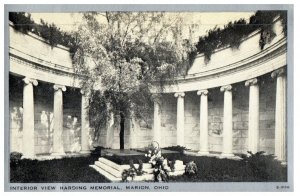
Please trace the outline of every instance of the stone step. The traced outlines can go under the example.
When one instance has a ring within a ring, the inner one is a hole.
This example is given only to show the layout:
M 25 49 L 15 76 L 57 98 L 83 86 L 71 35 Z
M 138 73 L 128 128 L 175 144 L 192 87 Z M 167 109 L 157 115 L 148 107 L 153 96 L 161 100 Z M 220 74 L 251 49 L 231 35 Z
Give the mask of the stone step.
M 97 166 L 102 169 L 103 169 L 116 177 L 121 177 L 122 173 L 125 170 L 117 170 L 114 168 L 110 166 L 103 163 L 104 162 L 96 161 L 95 164 Z M 152 174 L 153 172 L 153 168 L 148 168 L 150 169 L 144 169 L 142 170 L 146 173 L 144 174 Z
M 123 180 L 122 179 L 122 173 L 124 169 L 128 169 L 131 167 L 128 165 L 120 165 L 102 157 L 98 159 L 100 161 L 96 161 L 94 165 L 90 165 L 95 169 L 100 173 L 110 180 L 114 182 Z M 150 181 L 154 179 L 154 174 L 153 176 L 154 169 L 153 169 L 151 164 L 147 163 L 143 164 L 143 168 L 144 174 L 140 176 L 136 176 L 133 180 L 134 181 L 141 181 L 150 180 Z M 174 176 L 181 175 L 183 174 L 185 169 L 185 165 L 182 164 L 182 162 L 177 162 L 175 165 L 175 171 L 171 172 L 169 167 L 167 168 L 170 176 Z M 134 164 L 136 168 L 138 168 L 138 164 Z M 131 180 L 132 179 L 128 180 L 131 181 Z
M 143 169 L 151 169 L 152 167 L 152 165 L 148 163 L 143 163 Z M 120 165 L 122 169 L 129 169 L 130 167 L 130 165 Z M 134 164 L 135 168 L 138 168 L 139 166 L 139 164 Z
M 125 170 L 118 170 L 114 168 L 109 165 L 106 165 L 105 163 L 98 161 L 97 162 L 96 160 L 95 165 L 101 168 L 102 169 L 103 169 L 116 177 L 121 177 L 122 173 Z M 144 170 L 145 174 L 152 174 L 153 172 L 153 168 L 145 169 L 143 167 L 143 172 Z
M 95 165 L 111 174 L 116 177 L 117 177 L 117 178 L 122 176 L 122 174 L 123 170 L 117 170 L 109 165 L 106 165 L 105 163 L 98 161 L 97 162 L 96 160 Z M 184 172 L 184 167 L 180 167 L 182 168 L 178 168 L 173 172 L 171 172 L 169 168 L 168 167 L 168 171 L 170 171 L 170 173 L 181 173 Z M 152 174 L 153 172 L 153 168 L 149 168 L 151 169 L 144 169 L 142 170 L 146 173 L 144 174 Z
M 112 182 L 119 182 L 123 180 L 120 178 L 118 178 L 114 176 L 102 169 L 95 165 L 90 165 L 90 167 L 94 168 L 97 172 L 101 174 L 105 177 Z
M 171 176 L 175 176 L 182 175 L 186 172 L 183 170 L 178 170 L 180 171 L 177 170 L 173 172 L 169 172 L 170 177 Z
M 122 178 L 120 177 L 116 177 L 110 173 L 103 169 L 102 169 L 99 167 L 95 165 L 90 165 L 90 167 L 95 169 L 98 172 L 104 176 L 109 180 L 113 182 L 121 182 L 122 180 Z M 143 181 L 147 180 L 151 181 L 155 179 L 154 178 L 153 174 L 145 174 L 141 176 L 135 176 L 133 180 L 134 181 Z M 131 178 L 129 178 L 129 181 L 131 181 Z
M 100 168 L 101 166 L 100 162 L 104 165 L 106 165 L 113 168 L 121 173 L 125 170 L 123 169 L 128 169 L 131 167 L 128 165 L 119 165 L 111 161 L 104 158 L 101 159 L 98 159 L 101 161 L 97 161 L 100 163 L 97 163 L 95 161 L 96 166 L 97 164 Z M 153 168 L 152 168 L 151 164 L 143 164 L 143 171 L 145 171 L 147 173 L 153 173 Z M 185 169 L 185 165 L 179 164 L 175 164 L 175 171 L 183 171 Z M 138 164 L 134 164 L 136 168 L 138 168 Z M 168 170 L 170 171 L 169 167 Z M 149 167 L 150 165 L 151 167 Z
M 98 167 L 104 170 L 112 175 L 117 178 L 121 178 L 122 171 L 120 171 L 116 169 L 115 168 L 110 166 L 111 165 L 106 165 L 106 164 L 99 161 L 97 161 L 96 160 L 95 165 Z
M 100 162 L 106 165 L 108 165 L 119 171 L 121 171 L 122 170 L 121 165 L 115 163 L 109 160 L 102 157 L 101 157 L 97 160 Z
M 105 158 L 101 157 L 98 160 L 101 162 L 107 164 L 105 165 L 109 165 L 116 169 L 120 171 L 123 171 L 124 169 L 128 169 L 130 168 L 129 164 L 124 165 L 120 165 L 109 160 Z M 148 169 L 152 168 L 152 165 L 148 163 L 143 163 L 143 167 L 144 169 Z M 137 169 L 139 166 L 139 164 L 134 164 Z
M 133 180 L 134 181 L 146 181 L 144 180 L 153 181 L 154 179 L 154 175 L 152 174 L 145 174 L 141 176 L 135 176 Z
M 109 180 L 113 182 L 121 182 L 122 180 L 122 178 L 121 177 L 117 177 L 113 175 L 105 170 L 101 168 L 96 165 L 91 165 L 89 166 L 95 169 L 95 170 L 104 176 Z M 134 181 L 146 181 L 146 180 L 150 181 L 154 180 L 154 175 L 152 174 L 144 174 L 141 176 L 135 176 L 133 180 Z M 172 176 L 176 176 L 184 174 L 184 171 L 176 171 L 174 172 L 169 172 L 169 175 Z M 131 179 L 128 180 L 131 181 Z
M 129 169 L 130 167 L 130 165 L 128 164 L 124 165 L 120 165 L 109 160 L 105 158 L 101 157 L 100 156 L 99 161 L 105 163 L 107 165 L 109 165 L 120 171 L 125 169 Z M 185 168 L 185 166 L 182 161 L 176 161 L 175 165 L 173 166 L 175 166 L 175 170 L 181 170 Z M 153 166 L 149 163 L 143 163 L 143 169 L 151 169 L 152 167 Z M 139 166 L 139 164 L 134 164 L 134 165 L 137 169 Z

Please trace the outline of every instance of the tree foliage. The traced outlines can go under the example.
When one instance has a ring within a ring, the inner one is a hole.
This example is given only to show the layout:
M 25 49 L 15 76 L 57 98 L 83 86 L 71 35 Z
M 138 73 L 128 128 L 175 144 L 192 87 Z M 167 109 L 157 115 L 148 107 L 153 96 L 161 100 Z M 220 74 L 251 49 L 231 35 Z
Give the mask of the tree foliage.
M 71 57 L 73 57 L 73 56 L 77 49 L 77 37 L 76 33 L 72 33 L 72 35 L 69 33 L 63 31 L 54 24 L 55 23 L 50 24 L 41 19 L 40 24 L 35 23 L 31 18 L 31 14 L 30 13 L 20 12 L 9 12 L 9 19 L 14 25 L 14 29 L 21 32 L 26 34 L 30 32 L 39 36 L 43 38 L 47 43 L 53 47 L 53 46 L 62 45 L 69 48 Z
M 286 35 L 287 29 L 287 15 L 286 11 L 258 11 L 251 17 L 248 23 L 245 19 L 240 19 L 236 21 L 227 23 L 223 28 L 216 27 L 213 29 L 209 30 L 207 35 L 199 37 L 199 41 L 196 45 L 197 51 L 199 53 L 203 53 L 205 57 L 206 62 L 208 62 L 214 50 L 224 47 L 229 46 L 233 48 L 238 48 L 243 39 L 253 32 L 259 29 L 261 30 L 261 37 L 259 43 L 258 43 L 263 50 L 265 44 L 270 42 L 274 38 L 275 34 L 272 29 L 274 20 L 277 16 L 282 21 L 284 34 Z
M 27 16 L 25 12 L 9 12 L 9 20 L 14 24 L 14 28 L 19 31 L 23 33 L 27 33 L 31 31 L 32 31 L 33 27 L 34 29 L 35 24 L 33 20 L 32 21 L 31 16 L 29 13 Z
M 91 108 L 101 105 L 110 105 L 110 107 L 102 108 L 101 111 L 106 111 L 106 115 L 98 115 L 97 121 L 107 121 L 108 117 L 108 113 L 112 112 L 117 115 L 121 128 L 124 121 L 125 117 L 133 117 L 141 119 L 148 123 L 153 110 L 150 89 L 154 81 L 162 83 L 167 80 L 172 81 L 176 76 L 184 74 L 189 61 L 188 53 L 192 47 L 189 40 L 183 38 L 181 33 L 183 22 L 179 14 L 170 16 L 164 13 L 152 12 L 107 12 L 105 13 L 84 13 L 84 22 L 79 28 L 77 32 L 79 36 L 79 44 L 78 49 L 74 57 L 76 72 L 86 75 L 86 79 L 82 83 L 82 88 L 87 90 L 92 89 L 100 89 L 100 93 L 91 92 L 93 101 L 97 99 L 106 104 L 100 104 L 96 101 L 97 106 L 90 105 Z

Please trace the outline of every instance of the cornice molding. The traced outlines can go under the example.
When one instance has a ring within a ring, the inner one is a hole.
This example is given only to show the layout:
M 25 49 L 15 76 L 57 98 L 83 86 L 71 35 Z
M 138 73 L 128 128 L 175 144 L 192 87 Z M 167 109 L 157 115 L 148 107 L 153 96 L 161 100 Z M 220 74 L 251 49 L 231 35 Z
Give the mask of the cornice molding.
M 65 76 L 69 77 L 74 78 L 84 79 L 84 76 L 73 73 L 67 72 L 63 70 L 55 69 L 51 67 L 40 64 L 30 61 L 26 59 L 21 58 L 23 57 L 18 57 L 13 54 L 10 54 L 9 57 L 10 60 L 30 67 L 41 71 L 48 72 L 52 73 L 56 75 Z

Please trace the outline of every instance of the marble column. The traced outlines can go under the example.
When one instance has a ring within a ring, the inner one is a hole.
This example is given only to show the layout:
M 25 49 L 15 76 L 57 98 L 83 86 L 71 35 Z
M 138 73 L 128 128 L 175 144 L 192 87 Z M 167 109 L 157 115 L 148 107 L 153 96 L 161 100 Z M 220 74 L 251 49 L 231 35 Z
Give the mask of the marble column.
M 184 146 L 185 145 L 184 140 L 184 99 L 185 93 L 183 92 L 178 92 L 177 94 L 176 92 L 174 96 L 177 97 L 177 145 L 182 146 Z
M 272 78 L 276 78 L 276 99 L 275 118 L 275 155 L 277 159 L 283 162 L 286 162 L 286 77 L 284 68 L 282 68 L 275 71 L 271 74 Z
M 82 95 L 81 98 L 81 149 L 80 153 L 85 154 L 86 154 L 90 153 L 89 140 L 89 133 L 90 129 L 89 122 L 89 110 L 88 108 L 89 104 L 89 100 L 88 93 L 82 90 L 80 91 Z
M 257 83 L 257 80 L 258 79 L 255 78 L 248 80 L 245 82 L 245 86 L 249 86 L 249 112 L 248 131 L 248 151 L 250 151 L 254 153 L 258 152 L 259 138 L 259 87 Z
M 208 90 L 199 90 L 198 92 L 197 90 L 197 95 L 200 95 L 200 137 L 199 152 L 197 153 L 201 154 L 206 155 L 204 154 L 209 154 L 208 141 Z
M 233 143 L 232 145 L 233 139 L 232 119 L 232 86 L 230 85 L 225 85 L 227 86 L 223 86 L 220 88 L 221 92 L 224 92 L 224 99 L 223 126 L 223 147 L 222 156 L 227 157 L 233 156 L 232 149 Z
M 157 97 L 155 97 L 154 100 L 154 118 L 153 135 L 153 140 L 157 142 L 161 145 L 162 145 L 161 142 L 161 102 L 159 98 Z
M 53 87 L 54 89 L 54 105 L 53 120 L 54 124 L 53 129 L 53 146 L 52 155 L 55 156 L 60 156 L 65 154 L 64 150 L 63 141 L 63 96 L 63 92 L 66 91 L 66 87 L 62 85 L 55 84 Z
M 26 77 L 22 80 L 24 81 L 23 96 L 23 129 L 22 148 L 23 158 L 34 158 L 35 154 L 34 147 L 34 102 L 33 90 L 33 86 L 37 86 L 38 84 L 37 80 Z

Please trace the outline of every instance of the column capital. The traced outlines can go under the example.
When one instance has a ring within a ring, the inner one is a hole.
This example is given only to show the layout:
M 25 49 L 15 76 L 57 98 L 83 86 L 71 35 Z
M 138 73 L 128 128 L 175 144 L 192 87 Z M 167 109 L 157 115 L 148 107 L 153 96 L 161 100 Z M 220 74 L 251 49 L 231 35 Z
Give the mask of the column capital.
M 174 94 L 175 97 L 179 97 L 183 98 L 185 95 L 185 93 L 183 92 L 178 92 Z
M 66 91 L 66 86 L 57 84 L 56 83 L 53 87 L 55 91 L 59 90 L 60 88 L 62 91 Z
M 221 92 L 230 91 L 232 90 L 232 86 L 230 85 L 224 85 L 226 86 L 222 86 L 220 89 Z
M 281 76 L 285 74 L 285 69 L 283 68 L 279 68 L 281 69 L 278 69 L 274 71 L 271 73 L 271 77 L 273 78 Z
M 80 89 L 80 93 L 83 95 L 87 95 L 86 96 L 90 95 L 90 91 L 88 90 Z
M 197 91 L 197 95 L 203 96 L 201 95 L 207 95 L 208 94 L 208 90 L 204 89 L 203 90 L 199 90 Z
M 28 78 L 30 77 L 25 77 L 23 80 L 25 84 L 27 84 L 31 83 L 35 86 L 39 85 L 38 84 L 38 81 L 36 79 Z
M 254 78 L 250 79 L 245 82 L 245 86 L 248 86 L 257 85 L 258 81 L 257 78 Z

